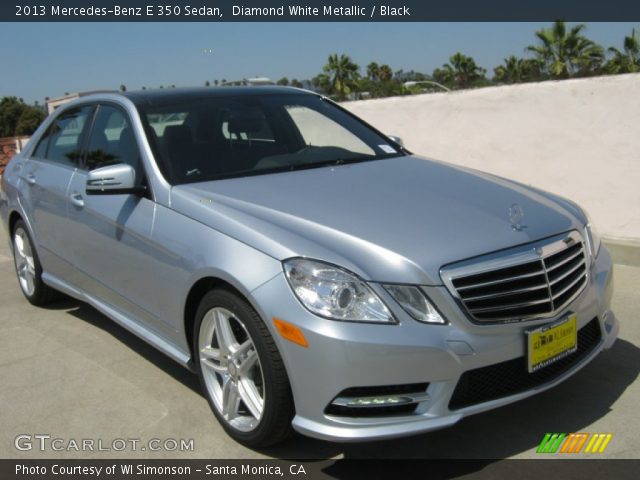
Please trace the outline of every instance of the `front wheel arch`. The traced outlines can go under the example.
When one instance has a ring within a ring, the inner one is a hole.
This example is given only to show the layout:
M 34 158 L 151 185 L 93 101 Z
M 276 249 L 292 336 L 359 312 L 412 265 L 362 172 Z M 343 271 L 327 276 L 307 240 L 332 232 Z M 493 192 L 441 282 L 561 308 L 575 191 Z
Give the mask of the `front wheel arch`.
M 194 354 L 192 342 L 197 310 L 202 298 L 210 291 L 216 289 L 225 289 L 239 296 L 255 308 L 245 295 L 237 288 L 227 281 L 221 278 L 212 276 L 208 276 L 202 278 L 195 282 L 189 291 L 185 303 L 183 315 L 183 320 L 185 339 L 189 347 L 191 361 L 189 366 L 193 367 L 194 358 Z

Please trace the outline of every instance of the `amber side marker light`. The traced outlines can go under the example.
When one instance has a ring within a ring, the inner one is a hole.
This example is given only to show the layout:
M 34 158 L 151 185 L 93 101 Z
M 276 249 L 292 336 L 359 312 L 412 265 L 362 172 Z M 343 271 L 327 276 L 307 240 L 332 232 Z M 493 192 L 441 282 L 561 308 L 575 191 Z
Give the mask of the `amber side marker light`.
M 290 323 L 278 318 L 273 317 L 273 321 L 278 331 L 282 337 L 292 342 L 305 348 L 308 348 L 308 343 L 302 332 L 299 328 L 295 326 Z

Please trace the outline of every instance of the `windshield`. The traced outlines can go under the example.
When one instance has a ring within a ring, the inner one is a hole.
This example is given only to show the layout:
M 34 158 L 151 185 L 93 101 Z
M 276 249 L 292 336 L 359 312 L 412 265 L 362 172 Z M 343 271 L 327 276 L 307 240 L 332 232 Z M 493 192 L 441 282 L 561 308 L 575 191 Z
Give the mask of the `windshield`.
M 172 185 L 303 169 L 388 158 L 404 154 L 391 141 L 332 103 L 314 95 L 289 95 L 247 95 L 210 97 L 187 102 L 157 103 L 139 106 L 143 122 L 161 169 Z

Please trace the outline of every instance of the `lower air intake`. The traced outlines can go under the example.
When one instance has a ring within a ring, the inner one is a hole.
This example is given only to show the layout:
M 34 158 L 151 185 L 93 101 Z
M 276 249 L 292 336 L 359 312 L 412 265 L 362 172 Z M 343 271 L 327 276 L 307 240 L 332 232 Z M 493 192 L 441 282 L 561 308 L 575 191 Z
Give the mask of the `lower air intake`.
M 513 395 L 545 384 L 552 381 L 568 371 L 576 365 L 595 349 L 601 339 L 601 332 L 598 319 L 596 317 L 578 331 L 578 347 L 575 352 L 533 373 L 528 373 L 525 356 L 504 362 L 464 372 L 461 376 L 449 403 L 449 409 L 454 410 Z

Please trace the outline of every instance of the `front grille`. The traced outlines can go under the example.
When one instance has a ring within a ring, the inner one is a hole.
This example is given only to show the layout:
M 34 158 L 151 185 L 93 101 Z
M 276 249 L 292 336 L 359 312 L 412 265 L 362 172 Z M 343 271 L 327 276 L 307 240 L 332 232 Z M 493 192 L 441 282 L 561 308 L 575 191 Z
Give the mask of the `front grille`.
M 517 254 L 513 254 L 513 261 L 509 260 L 508 253 L 503 257 L 494 255 L 490 260 L 483 260 L 461 267 L 443 269 L 443 273 L 449 276 L 445 281 L 459 299 L 474 321 L 482 323 L 498 323 L 523 320 L 551 316 L 558 312 L 577 296 L 587 284 L 588 275 L 586 251 L 581 236 L 576 232 L 572 232 L 564 238 L 546 243 L 540 243 L 518 250 Z
M 512 395 L 534 388 L 552 381 L 571 369 L 595 349 L 601 339 L 601 332 L 598 319 L 596 317 L 578 331 L 577 350 L 573 353 L 533 373 L 528 373 L 525 356 L 504 362 L 464 372 L 460 378 L 449 403 L 449 409 L 454 410 Z

